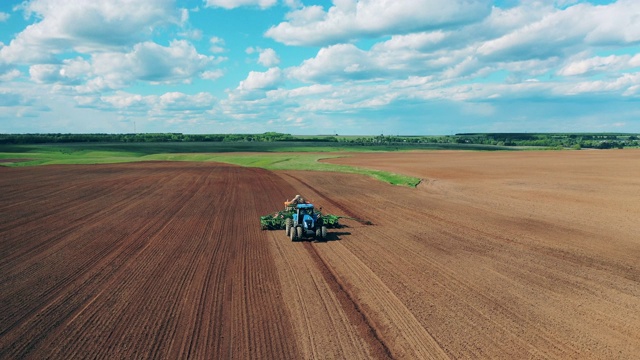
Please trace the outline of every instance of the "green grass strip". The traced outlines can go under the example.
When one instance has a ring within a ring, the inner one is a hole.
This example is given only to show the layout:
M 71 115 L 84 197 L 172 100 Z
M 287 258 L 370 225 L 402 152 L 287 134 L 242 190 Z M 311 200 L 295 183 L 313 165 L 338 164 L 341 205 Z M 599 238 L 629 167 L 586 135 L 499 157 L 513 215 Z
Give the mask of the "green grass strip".
M 317 171 L 350 173 L 370 176 L 381 181 L 395 185 L 415 187 L 420 183 L 420 179 L 404 175 L 379 170 L 375 170 L 343 165 L 323 163 L 318 161 L 324 159 L 342 157 L 342 155 L 314 154 L 290 154 L 286 153 L 284 154 L 167 154 L 160 154 L 145 156 L 144 159 L 153 160 L 180 161 L 212 161 L 232 164 L 242 166 L 263 168 L 269 170 L 294 170 Z
M 24 159 L 16 162 L 0 162 L 2 166 L 14 167 L 65 164 L 95 164 L 120 163 L 142 161 L 215 161 L 249 167 L 256 167 L 272 170 L 295 170 L 318 171 L 350 173 L 366 175 L 391 184 L 403 186 L 414 187 L 420 182 L 418 178 L 382 171 L 343 165 L 320 163 L 320 159 L 339 157 L 343 155 L 331 155 L 332 150 L 322 154 L 302 153 L 286 153 L 266 152 L 251 154 L 232 152 L 207 152 L 215 149 L 206 148 L 200 144 L 178 144 L 178 146 L 168 146 L 164 144 L 113 144 L 109 145 L 97 144 L 67 144 L 65 145 L 50 145 L 0 146 L 0 159 Z

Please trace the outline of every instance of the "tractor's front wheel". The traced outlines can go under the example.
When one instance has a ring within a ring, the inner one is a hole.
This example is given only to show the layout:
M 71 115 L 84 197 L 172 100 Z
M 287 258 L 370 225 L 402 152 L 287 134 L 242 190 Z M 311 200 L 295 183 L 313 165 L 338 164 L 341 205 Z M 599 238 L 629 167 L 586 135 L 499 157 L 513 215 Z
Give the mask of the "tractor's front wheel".
M 285 231 L 287 236 L 291 235 L 290 234 L 290 231 L 292 227 L 292 219 L 287 218 L 285 221 Z
M 302 239 L 303 235 L 303 230 L 302 226 L 298 226 L 294 229 L 296 229 L 297 237 L 298 239 Z
M 297 233 L 295 230 L 295 228 L 290 228 L 289 233 L 290 234 L 288 234 L 292 242 L 298 240 Z
M 327 228 L 326 226 L 322 226 L 321 229 L 321 235 L 322 239 L 326 239 L 327 235 Z

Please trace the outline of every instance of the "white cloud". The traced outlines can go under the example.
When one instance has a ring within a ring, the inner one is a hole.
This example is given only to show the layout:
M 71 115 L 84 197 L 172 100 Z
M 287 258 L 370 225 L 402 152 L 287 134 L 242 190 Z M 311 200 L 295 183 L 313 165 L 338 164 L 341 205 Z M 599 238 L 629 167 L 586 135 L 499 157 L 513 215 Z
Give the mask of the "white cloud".
M 280 60 L 276 53 L 273 49 L 269 48 L 260 51 L 258 62 L 260 64 L 266 67 L 272 67 L 278 65 L 280 62 Z
M 190 30 L 189 30 L 178 33 L 179 36 L 190 39 L 194 40 L 198 40 L 202 39 L 203 35 L 203 31 L 199 29 L 192 29 Z
M 116 109 L 127 109 L 138 108 L 146 110 L 147 106 L 148 106 L 150 101 L 147 100 L 151 99 L 138 94 L 133 94 L 119 91 L 112 95 L 103 96 L 99 98 L 103 103 L 108 105 Z M 89 103 L 86 100 L 85 103 Z
M 302 27 L 310 23 L 323 21 L 326 17 L 326 14 L 322 6 L 316 5 L 311 6 L 303 7 L 294 11 L 289 12 L 286 16 L 289 24 L 296 27 Z
M 0 58 L 9 63 L 26 63 L 49 62 L 53 60 L 53 55 L 72 50 L 86 52 L 108 48 L 115 49 L 134 44 L 150 33 L 158 26 L 169 23 L 180 24 L 182 12 L 174 6 L 175 0 L 144 0 L 134 1 L 128 0 L 92 1 L 40 0 L 33 0 L 24 3 L 23 8 L 28 16 L 34 16 L 41 20 L 29 26 L 15 37 L 8 45 L 0 48 Z
M 204 71 L 201 76 L 201 78 L 208 80 L 216 80 L 221 77 L 224 76 L 224 72 L 222 70 L 218 69 L 219 70 L 208 71 Z
M 224 39 L 215 36 L 210 39 L 211 48 L 210 46 L 210 51 L 213 53 L 221 53 L 225 51 L 224 47 L 225 43 Z
M 491 14 L 482 21 L 454 29 L 417 32 L 401 35 L 394 35 L 388 40 L 375 44 L 368 50 L 363 50 L 352 44 L 339 44 L 322 48 L 315 57 L 287 70 L 291 78 L 308 82 L 357 81 L 370 81 L 378 79 L 401 80 L 410 77 L 431 77 L 451 84 L 460 81 L 477 81 L 492 74 L 502 72 L 503 81 L 514 84 L 548 74 L 554 73 L 563 76 L 601 72 L 612 74 L 619 70 L 633 68 L 633 63 L 640 58 L 628 56 L 616 56 L 605 59 L 597 57 L 589 61 L 583 59 L 598 48 L 585 42 L 586 33 L 599 27 L 593 23 L 582 24 L 584 16 L 598 11 L 606 13 L 613 10 L 586 4 L 581 4 L 562 10 L 550 5 L 537 2 L 526 2 L 518 6 L 507 9 L 493 8 Z M 574 54 L 583 54 L 570 62 L 564 63 L 564 59 Z M 626 0 L 627 9 L 631 12 L 636 6 Z M 594 21 L 592 16 L 585 17 Z
M 74 90 L 81 93 L 87 93 L 104 91 L 110 89 L 119 89 L 133 84 L 138 81 L 148 82 L 154 84 L 189 83 L 193 77 L 199 76 L 212 80 L 222 74 L 207 69 L 217 60 L 213 57 L 199 54 L 193 46 L 185 40 L 175 40 L 167 47 L 151 42 L 144 42 L 135 45 L 131 51 L 126 53 L 116 52 L 95 53 L 89 61 L 80 57 L 63 60 L 61 64 L 35 64 L 30 67 L 29 72 L 32 80 L 38 83 L 74 86 Z
M 619 0 L 616 2 L 606 6 L 600 6 L 590 7 L 585 13 L 586 20 L 590 22 L 595 27 L 586 34 L 585 40 L 588 44 L 608 46 L 617 45 L 626 45 L 640 42 L 640 26 L 638 26 L 638 21 L 640 17 L 640 2 L 633 0 Z
M 12 69 L 4 73 L 0 74 L 0 82 L 8 82 L 13 80 L 16 79 L 22 75 L 22 73 L 18 70 L 16 69 Z
M 59 81 L 62 77 L 60 73 L 60 67 L 56 65 L 50 64 L 37 64 L 30 67 L 29 72 L 32 80 L 39 83 L 53 83 Z
M 231 9 L 246 6 L 257 6 L 261 8 L 268 8 L 276 4 L 277 0 L 205 0 L 205 7 L 219 7 L 227 9 Z M 287 2 L 291 4 L 291 1 Z
M 351 81 L 394 80 L 401 79 L 411 76 L 437 75 L 438 77 L 449 78 L 465 76 L 476 73 L 489 65 L 481 63 L 475 56 L 472 48 L 465 48 L 460 50 L 445 48 L 432 51 L 428 49 L 417 49 L 413 46 L 417 43 L 411 40 L 409 35 L 400 41 L 396 36 L 386 42 L 376 44 L 369 50 L 363 50 L 352 44 L 339 44 L 320 49 L 315 57 L 304 61 L 301 65 L 288 69 L 288 73 L 291 77 L 302 81 L 311 82 Z
M 630 55 L 625 55 L 619 56 L 615 55 L 611 55 L 606 57 L 594 57 L 570 62 L 558 71 L 558 74 L 564 76 L 589 75 L 597 73 L 617 71 L 640 66 L 640 55 L 636 55 L 633 57 Z
M 214 106 L 217 101 L 215 97 L 209 93 L 202 92 L 191 95 L 179 92 L 169 92 L 158 95 L 147 95 L 145 96 L 122 91 L 117 91 L 111 95 L 95 96 L 76 96 L 75 101 L 79 106 L 99 109 L 105 111 L 113 111 L 127 115 L 146 115 L 152 118 L 171 118 L 179 114 L 186 116 L 200 115 L 209 110 Z
M 483 56 L 494 59 L 509 59 L 514 60 L 535 58 L 542 59 L 557 56 L 562 56 L 580 51 L 590 46 L 630 45 L 640 41 L 640 29 L 637 25 L 637 19 L 640 15 L 640 2 L 633 0 L 620 0 L 614 3 L 604 6 L 599 6 L 583 3 L 563 9 L 553 9 L 538 21 L 523 24 L 519 29 L 492 40 L 486 42 L 478 48 L 478 53 Z
M 298 8 L 302 6 L 302 1 L 300 0 L 283 0 L 284 4 L 289 7 L 292 8 Z
M 409 2 L 405 1 L 371 0 L 336 0 L 331 8 L 326 12 L 318 6 L 313 6 L 293 11 L 287 16 L 289 21 L 278 24 L 267 31 L 265 35 L 280 42 L 290 45 L 319 45 L 344 42 L 364 37 L 377 37 L 385 35 L 401 34 L 422 30 L 433 29 L 465 24 L 479 21 L 490 14 L 491 2 L 487 0 L 417 0 Z
M 422 50 L 429 50 L 443 43 L 447 36 L 445 32 L 441 30 L 430 32 L 421 32 L 404 35 L 395 35 L 391 37 L 391 39 L 382 43 L 376 44 L 376 47 L 380 49 L 384 49 L 388 51 L 409 49 Z
M 187 111 L 206 110 L 212 107 L 216 100 L 214 96 L 209 93 L 202 92 L 192 95 L 186 94 L 179 92 L 169 92 L 157 97 L 152 97 L 155 106 L 163 110 L 180 111 Z
M 282 73 L 281 69 L 273 67 L 264 72 L 251 71 L 245 80 L 241 81 L 237 89 L 240 90 L 266 90 L 275 89 L 282 81 Z
M 326 95 L 332 92 L 335 86 L 329 85 L 313 84 L 315 85 L 305 86 L 289 90 L 283 90 L 286 94 L 287 97 L 293 97 L 291 98 L 300 97 L 304 97 L 320 95 Z
M 4 12 L 0 12 L 0 22 L 4 22 L 8 20 L 10 16 L 10 14 Z
M 258 57 L 257 62 L 262 65 L 266 67 L 272 67 L 277 65 L 280 63 L 280 59 L 274 50 L 270 48 L 264 49 L 260 47 L 249 47 L 245 49 L 245 54 L 251 55 L 255 53 L 259 53 Z
M 569 95 L 603 93 L 612 93 L 617 94 L 619 93 L 625 96 L 632 96 L 638 94 L 638 89 L 640 86 L 640 73 L 625 73 L 614 79 L 584 81 L 576 83 L 561 84 L 557 87 L 557 91 L 562 94 Z
M 38 64 L 32 65 L 29 69 L 29 73 L 32 80 L 38 83 L 59 83 L 69 85 L 78 84 L 91 76 L 92 72 L 91 64 L 82 58 L 77 58 L 64 60 L 62 64 Z
M 174 40 L 167 48 L 152 42 L 145 42 L 136 44 L 131 52 L 125 53 L 102 53 L 92 56 L 92 65 L 93 71 L 109 88 L 119 88 L 138 80 L 156 83 L 165 83 L 188 82 L 193 77 L 205 71 L 214 60 L 213 56 L 206 56 L 198 53 L 192 44 L 184 40 Z
M 358 49 L 355 45 L 349 44 L 339 44 L 320 49 L 316 57 L 304 61 L 301 65 L 290 70 L 290 75 L 294 78 L 308 82 L 323 82 L 339 80 L 345 80 L 370 79 L 374 78 L 384 71 L 384 68 L 378 63 L 379 59 L 363 50 Z

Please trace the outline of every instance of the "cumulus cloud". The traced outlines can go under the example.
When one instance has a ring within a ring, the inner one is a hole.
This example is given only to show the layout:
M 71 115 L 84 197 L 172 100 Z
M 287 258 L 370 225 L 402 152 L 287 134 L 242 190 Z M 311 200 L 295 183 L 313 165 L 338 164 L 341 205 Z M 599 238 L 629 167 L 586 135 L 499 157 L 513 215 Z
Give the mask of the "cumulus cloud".
M 74 90 L 81 93 L 87 93 L 118 89 L 131 85 L 139 81 L 160 84 L 188 83 L 195 77 L 199 76 L 203 78 L 212 80 L 222 76 L 221 72 L 208 69 L 218 60 L 211 56 L 206 56 L 198 53 L 191 43 L 184 40 L 174 40 L 167 47 L 151 42 L 145 42 L 137 44 L 128 52 L 113 52 L 95 53 L 89 60 L 79 57 L 64 60 L 60 63 L 48 64 L 36 64 L 29 67 L 29 75 L 35 83 L 74 86 Z
M 69 85 L 73 85 L 78 84 L 92 74 L 92 68 L 90 63 L 79 57 L 74 59 L 67 59 L 62 62 L 62 64 L 37 64 L 33 65 L 29 68 L 29 72 L 31 79 L 38 83 L 57 83 Z
M 622 55 L 620 56 L 614 55 L 603 57 L 598 56 L 580 60 L 572 61 L 560 69 L 557 73 L 563 76 L 590 75 L 606 72 L 625 70 L 640 66 L 640 55 L 630 56 L 632 55 Z
M 0 82 L 8 82 L 13 80 L 16 79 L 22 75 L 22 73 L 17 69 L 12 69 L 0 74 Z
M 325 12 L 320 6 L 303 7 L 288 14 L 288 21 L 281 23 L 267 30 L 266 35 L 280 42 L 290 45 L 322 45 L 345 42 L 363 37 L 377 37 L 386 35 L 399 34 L 430 29 L 443 28 L 480 21 L 490 13 L 491 8 L 489 0 L 417 0 L 409 2 L 403 1 L 373 0 L 342 0 L 334 2 L 333 6 Z
M 9 14 L 4 12 L 0 12 L 0 22 L 4 22 L 8 20 L 10 16 Z
M 221 77 L 224 76 L 224 72 L 222 70 L 218 69 L 219 70 L 208 71 L 204 71 L 201 76 L 201 78 L 208 80 L 216 80 Z
M 610 20 L 604 19 L 599 23 L 595 13 L 614 13 L 623 18 L 632 18 L 640 4 L 628 1 L 623 1 L 607 6 L 595 6 L 591 4 L 579 4 L 563 9 L 539 2 L 528 2 L 506 9 L 494 7 L 489 15 L 481 21 L 452 29 L 439 29 L 392 36 L 387 40 L 376 43 L 367 50 L 361 49 L 354 44 L 338 44 L 321 48 L 315 57 L 306 60 L 298 66 L 286 69 L 291 78 L 307 82 L 364 81 L 380 80 L 401 81 L 409 77 L 428 77 L 451 84 L 460 81 L 483 81 L 482 78 L 499 73 L 504 83 L 515 84 L 547 74 L 552 73 L 562 76 L 589 75 L 597 73 L 612 74 L 616 71 L 633 68 L 638 59 L 632 55 L 622 55 L 587 58 L 603 44 L 589 43 L 592 39 L 588 36 Z M 609 38 L 618 38 L 621 42 L 618 46 L 632 46 L 628 38 L 612 34 Z M 630 32 L 621 27 L 619 33 Z
M 276 53 L 273 49 L 269 48 L 265 49 L 261 49 L 261 50 L 259 54 L 258 63 L 266 67 L 272 67 L 278 65 L 280 62 L 280 60 Z
M 181 11 L 174 6 L 175 0 L 141 0 L 85 1 L 75 2 L 63 0 L 32 0 L 23 4 L 23 8 L 27 16 L 34 16 L 41 20 L 29 26 L 15 37 L 8 45 L 0 48 L 0 58 L 8 63 L 25 63 L 52 62 L 54 55 L 71 50 L 86 52 L 108 48 L 115 49 L 134 44 L 150 33 L 158 26 L 171 23 L 179 24 L 182 16 Z
M 604 6 L 594 6 L 588 7 L 584 14 L 586 19 L 595 27 L 586 34 L 585 39 L 588 44 L 600 46 L 623 45 L 637 44 L 640 40 L 640 26 L 638 26 L 638 20 L 640 17 L 640 2 L 633 0 L 618 0 L 617 2 Z
M 362 50 L 351 44 L 339 44 L 320 49 L 316 57 L 304 61 L 300 66 L 290 69 L 290 75 L 294 78 L 308 82 L 323 82 L 345 80 L 372 79 L 386 71 L 383 66 L 378 62 L 381 60 L 372 54 Z
M 268 8 L 276 4 L 278 0 L 205 0 L 205 6 L 210 7 L 219 7 L 227 9 L 231 9 L 246 6 L 256 6 L 262 8 Z M 292 1 L 287 1 L 290 3 Z
M 562 9 L 554 9 L 539 20 L 531 23 L 526 23 L 521 27 L 500 37 L 486 42 L 478 48 L 478 53 L 483 56 L 495 59 L 508 59 L 512 60 L 536 58 L 541 59 L 573 53 L 582 50 L 588 46 L 629 45 L 640 41 L 640 27 L 635 25 L 640 14 L 640 2 L 632 0 L 620 0 L 612 4 L 599 6 L 585 3 Z
M 281 83 L 283 79 L 283 75 L 281 69 L 275 67 L 269 69 L 265 72 L 251 71 L 245 80 L 241 81 L 237 89 L 240 90 L 267 90 L 274 89 Z
M 258 56 L 257 62 L 262 65 L 266 67 L 274 67 L 280 63 L 280 59 L 274 50 L 270 48 L 264 49 L 260 47 L 249 47 L 245 49 L 245 53 L 250 55 L 256 53 L 260 54 Z
M 209 65 L 214 61 L 214 57 L 199 54 L 192 44 L 184 40 L 174 40 L 167 48 L 153 42 L 144 42 L 135 45 L 130 53 L 98 53 L 92 57 L 92 64 L 93 72 L 112 88 L 118 88 L 137 80 L 159 83 L 189 82 L 192 77 L 206 70 Z
M 270 92 L 275 90 L 284 83 L 285 77 L 284 73 L 280 68 L 274 67 L 264 72 L 254 71 L 249 72 L 247 78 L 239 83 L 239 84 L 234 90 L 227 90 L 229 98 L 224 104 L 234 104 L 241 103 L 245 101 L 249 101 L 258 104 L 256 100 L 263 98 Z

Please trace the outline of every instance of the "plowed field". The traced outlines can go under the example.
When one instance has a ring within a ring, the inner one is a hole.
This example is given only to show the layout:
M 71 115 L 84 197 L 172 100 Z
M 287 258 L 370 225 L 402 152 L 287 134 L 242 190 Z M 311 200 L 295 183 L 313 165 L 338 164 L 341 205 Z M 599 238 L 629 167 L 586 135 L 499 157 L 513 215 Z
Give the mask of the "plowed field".
M 87 166 L 55 166 L 0 169 L 0 358 L 207 358 L 303 359 L 314 358 L 577 358 L 636 358 L 640 351 L 640 244 L 637 225 L 640 212 L 640 153 L 632 151 L 582 151 L 578 152 L 494 153 L 447 152 L 366 154 L 331 161 L 406 173 L 426 179 L 417 189 L 395 187 L 358 175 L 306 172 L 277 172 L 212 163 L 177 163 L 162 162 Z M 259 231 L 258 216 L 280 209 L 282 201 L 300 193 L 331 213 L 342 214 L 372 222 L 345 220 L 346 227 L 331 231 L 327 242 L 290 242 L 282 231 Z

